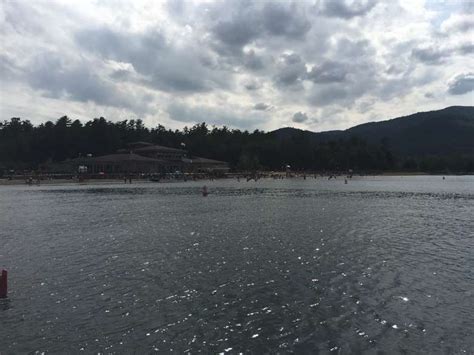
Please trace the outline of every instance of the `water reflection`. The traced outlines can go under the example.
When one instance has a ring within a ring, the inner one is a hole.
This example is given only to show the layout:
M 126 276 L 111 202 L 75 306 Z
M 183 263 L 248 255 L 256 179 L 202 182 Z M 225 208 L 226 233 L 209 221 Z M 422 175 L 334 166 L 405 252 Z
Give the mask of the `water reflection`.
M 326 181 L 315 186 L 313 180 L 274 182 L 212 182 L 208 198 L 201 197 L 202 184 L 113 186 L 78 187 L 70 186 L 1 190 L 0 220 L 6 253 L 2 249 L 0 263 L 11 270 L 11 297 L 16 305 L 1 313 L 0 348 L 8 352 L 60 352 L 169 352 L 270 352 L 353 353 L 370 351 L 403 352 L 461 352 L 473 349 L 471 333 L 474 323 L 472 315 L 472 244 L 474 192 L 463 183 L 459 188 L 438 186 L 416 180 L 411 191 L 404 182 L 370 186 L 364 181 L 335 185 Z

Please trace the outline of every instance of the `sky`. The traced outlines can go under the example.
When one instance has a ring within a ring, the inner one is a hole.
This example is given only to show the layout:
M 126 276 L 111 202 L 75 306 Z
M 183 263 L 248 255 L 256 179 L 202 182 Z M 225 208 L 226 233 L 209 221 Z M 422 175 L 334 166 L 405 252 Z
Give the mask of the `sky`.
M 366 122 L 383 120 L 422 111 L 437 110 L 451 105 L 474 105 L 474 0 L 394 0 L 386 1 L 364 0 L 259 1 L 241 0 L 213 1 L 177 0 L 171 1 L 73 0 L 0 0 L 0 121 L 19 116 L 36 124 L 64 116 L 85 121 L 102 116 L 112 121 L 141 118 L 148 127 L 160 125 L 176 129 L 202 122 L 212 125 L 249 130 L 260 129 L 266 131 L 288 126 L 315 131 L 343 129 Z

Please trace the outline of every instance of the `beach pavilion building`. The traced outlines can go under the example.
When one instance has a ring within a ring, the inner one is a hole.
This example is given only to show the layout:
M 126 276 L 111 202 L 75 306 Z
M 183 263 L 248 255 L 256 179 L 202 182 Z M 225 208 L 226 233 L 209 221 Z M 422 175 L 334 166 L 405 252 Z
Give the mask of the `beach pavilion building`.
M 94 157 L 82 157 L 74 159 L 70 162 L 77 168 L 80 166 L 87 167 L 86 171 L 90 174 L 99 174 L 101 173 L 110 174 L 155 173 L 162 172 L 167 163 L 162 160 L 150 158 L 131 153 L 116 153 L 118 154 L 113 154 Z
M 94 157 L 90 156 L 86 157 L 81 157 L 65 162 L 73 166 L 73 171 L 77 172 L 80 166 L 87 171 L 88 174 L 129 174 L 134 173 L 155 174 L 174 173 L 178 172 L 183 173 L 191 173 L 220 174 L 225 173 L 229 171 L 228 163 L 221 161 L 194 156 L 190 158 L 186 150 L 158 145 L 154 145 L 146 142 L 136 142 L 128 144 L 128 148 L 119 149 L 116 154 L 112 154 Z

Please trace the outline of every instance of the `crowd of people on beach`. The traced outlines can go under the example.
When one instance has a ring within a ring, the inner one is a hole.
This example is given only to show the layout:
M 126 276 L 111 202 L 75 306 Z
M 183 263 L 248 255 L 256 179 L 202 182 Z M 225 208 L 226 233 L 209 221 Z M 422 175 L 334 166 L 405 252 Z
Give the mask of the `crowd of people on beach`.
M 42 183 L 51 183 L 56 182 L 61 183 L 74 182 L 78 183 L 97 182 L 109 183 L 117 182 L 121 180 L 126 184 L 131 184 L 134 182 L 154 182 L 158 183 L 175 182 L 200 181 L 212 181 L 222 179 L 234 179 L 238 181 L 256 182 L 262 179 L 282 180 L 285 179 L 319 179 L 336 180 L 341 177 L 346 184 L 353 176 L 353 171 L 344 172 L 340 171 L 334 172 L 322 172 L 288 171 L 257 171 L 235 172 L 222 174 L 208 173 L 203 172 L 195 173 L 184 173 L 180 172 L 155 174 L 137 173 L 107 174 L 43 174 L 36 172 L 25 173 L 9 177 L 8 181 L 19 183 L 22 179 L 26 185 L 39 185 Z M 364 174 L 358 173 L 362 177 Z
M 292 179 L 322 179 L 326 178 L 330 180 L 342 177 L 347 180 L 353 177 L 352 173 L 345 174 L 340 172 L 336 173 L 315 173 L 297 172 L 293 173 L 285 172 L 246 172 L 222 174 L 220 175 L 201 173 L 175 174 L 170 173 L 166 174 L 139 174 L 103 175 L 96 176 L 79 174 L 75 175 L 55 176 L 35 174 L 27 174 L 7 179 L 10 181 L 14 180 L 17 181 L 22 179 L 28 185 L 38 185 L 42 182 L 51 182 L 55 181 L 68 182 L 105 181 L 113 182 L 121 179 L 126 184 L 132 184 L 133 181 L 168 182 L 177 182 L 198 181 L 203 180 L 212 181 L 220 179 L 234 179 L 239 182 L 242 180 L 248 182 L 253 181 L 257 182 L 261 179 L 271 179 L 275 180 Z
M 23 183 L 30 186 L 43 184 L 66 183 L 115 183 L 122 181 L 126 184 L 131 184 L 134 182 L 146 182 L 165 183 L 195 181 L 211 181 L 225 179 L 232 179 L 238 182 L 242 181 L 249 182 L 257 182 L 262 179 L 282 180 L 285 179 L 295 179 L 342 180 L 346 185 L 352 179 L 354 175 L 353 171 L 343 172 L 303 172 L 256 171 L 252 172 L 236 172 L 216 175 L 211 173 L 177 173 L 155 174 L 138 174 L 140 173 L 128 174 L 106 175 L 105 174 L 93 175 L 80 174 L 74 175 L 57 175 L 32 173 L 13 176 L 8 176 L 6 179 L 0 180 L 7 184 L 14 184 Z M 366 174 L 358 172 L 357 176 L 374 176 L 377 174 Z M 446 180 L 445 175 L 441 179 Z

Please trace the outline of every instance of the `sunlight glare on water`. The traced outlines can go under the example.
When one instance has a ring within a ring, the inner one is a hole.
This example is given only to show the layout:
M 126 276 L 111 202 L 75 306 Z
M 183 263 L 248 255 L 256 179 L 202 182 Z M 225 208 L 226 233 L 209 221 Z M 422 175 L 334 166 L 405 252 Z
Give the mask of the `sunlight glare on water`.
M 68 353 L 81 351 L 123 353 L 160 351 L 219 353 L 224 352 L 318 352 L 350 353 L 366 351 L 446 353 L 473 353 L 474 218 L 474 177 L 421 176 L 417 177 L 357 177 L 348 182 L 312 179 L 206 182 L 210 193 L 205 199 L 201 193 L 202 183 L 102 185 L 22 186 L 0 187 L 0 266 L 9 270 L 10 298 L 0 303 L 0 352 L 11 353 L 34 352 Z

